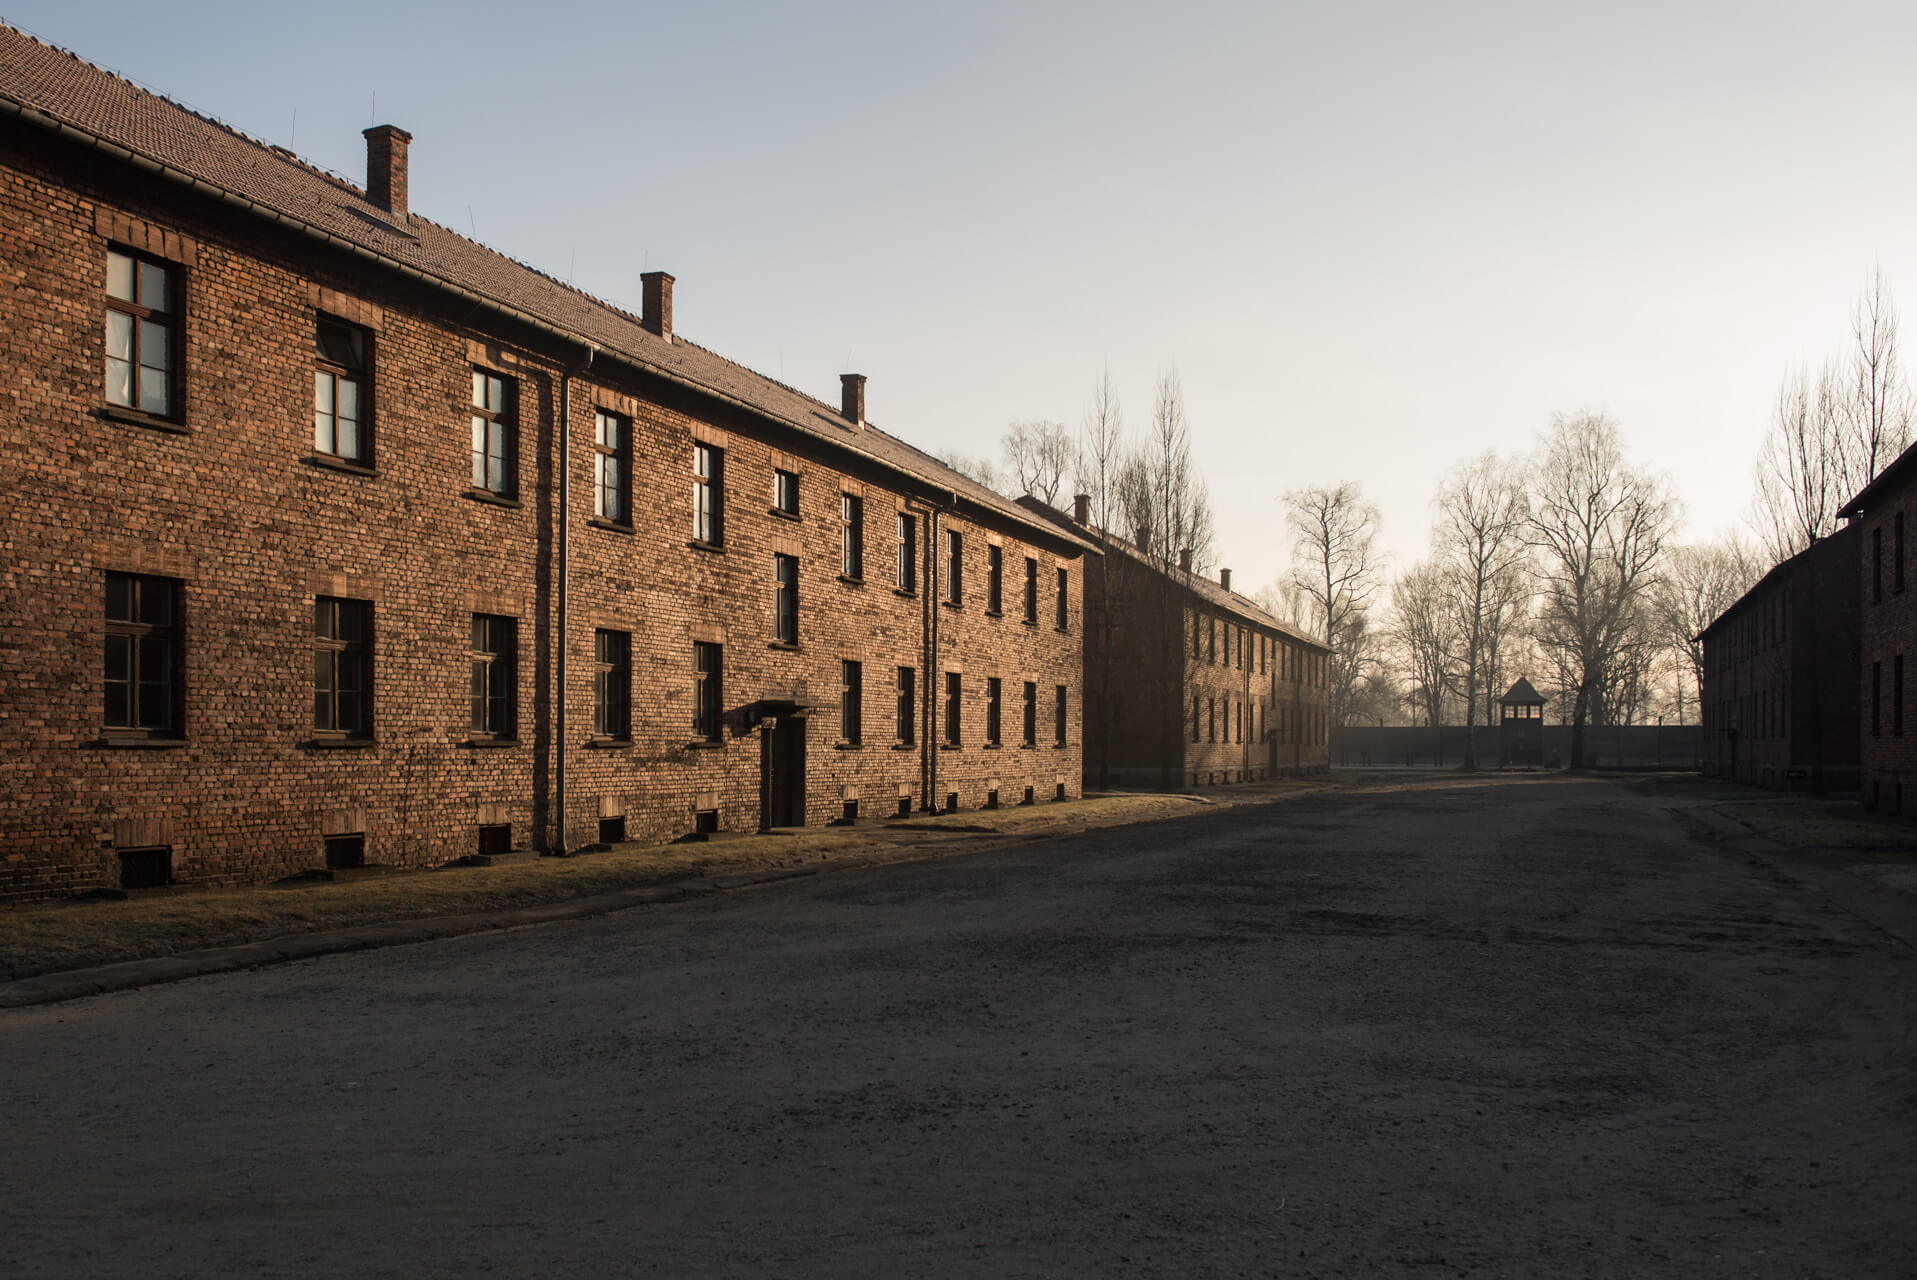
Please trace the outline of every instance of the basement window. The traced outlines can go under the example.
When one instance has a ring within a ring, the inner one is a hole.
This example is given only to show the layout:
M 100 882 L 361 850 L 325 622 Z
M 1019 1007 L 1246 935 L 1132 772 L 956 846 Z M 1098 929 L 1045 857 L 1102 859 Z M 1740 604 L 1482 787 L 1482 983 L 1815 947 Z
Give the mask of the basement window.
M 325 837 L 323 841 L 324 865 L 329 870 L 362 868 L 365 864 L 365 838 L 363 833 Z
M 600 819 L 598 823 L 598 842 L 605 844 L 619 843 L 626 841 L 626 817 L 620 816 Z
M 695 812 L 695 834 L 712 834 L 719 832 L 719 815 L 717 809 L 706 809 Z
M 477 838 L 477 852 L 481 855 L 502 855 L 512 851 L 512 828 L 510 824 L 483 824 L 478 827 Z
M 142 889 L 163 887 L 172 881 L 171 846 L 155 846 L 116 850 L 120 861 L 120 887 L 124 889 Z

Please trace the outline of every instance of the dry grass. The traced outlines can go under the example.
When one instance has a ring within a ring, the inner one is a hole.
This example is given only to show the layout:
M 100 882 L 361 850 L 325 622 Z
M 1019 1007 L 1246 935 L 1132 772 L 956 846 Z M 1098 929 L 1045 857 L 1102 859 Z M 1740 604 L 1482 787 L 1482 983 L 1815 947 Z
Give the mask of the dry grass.
M 303 883 L 299 886 L 185 892 L 0 911 L 0 975 L 11 978 L 375 923 L 465 914 L 549 903 L 710 874 L 795 866 L 857 853 L 909 858 L 978 847 L 995 836 L 1011 837 L 1053 829 L 1069 831 L 1174 817 L 1202 811 L 1206 805 L 1256 803 L 1315 788 L 1312 784 L 1272 783 L 1215 791 L 1205 798 L 1152 794 L 1107 794 L 1078 800 L 848 828 L 823 828 L 790 835 L 731 837 L 704 843 L 622 847 L 606 853 Z
M 1797 850 L 1847 855 L 1863 852 L 1917 857 L 1917 825 L 1906 818 L 1865 810 L 1856 799 L 1836 800 L 1810 796 L 1750 795 L 1749 789 L 1741 789 L 1741 796 L 1720 802 L 1716 807 L 1763 836 Z

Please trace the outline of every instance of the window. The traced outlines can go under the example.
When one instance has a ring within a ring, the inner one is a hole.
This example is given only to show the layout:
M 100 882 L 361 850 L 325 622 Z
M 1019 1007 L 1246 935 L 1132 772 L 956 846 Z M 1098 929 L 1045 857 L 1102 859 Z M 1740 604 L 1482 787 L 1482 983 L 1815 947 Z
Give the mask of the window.
M 914 592 L 916 588 L 916 520 L 914 516 L 902 512 L 897 515 L 897 589 L 902 592 Z
M 1903 679 L 1904 659 L 1901 653 L 1893 656 L 1892 695 L 1892 735 L 1901 736 L 1903 732 L 1904 683 Z
M 1066 745 L 1068 736 L 1067 685 L 1055 685 L 1055 745 L 1062 747 Z
M 1217 623 L 1215 617 L 1207 615 L 1206 619 L 1207 663 L 1215 665 L 1217 660 Z
M 1206 698 L 1207 741 L 1216 743 L 1216 698 Z
M 861 497 L 849 494 L 841 494 L 841 534 L 842 556 L 841 572 L 844 577 L 854 580 L 863 580 L 863 503 Z
M 986 681 L 986 711 L 985 738 L 988 746 L 998 746 L 1001 742 L 1001 680 L 997 677 L 988 677 Z
M 1061 567 L 1056 569 L 1056 612 L 1055 627 L 1062 632 L 1068 629 L 1069 610 L 1068 569 Z
M 987 590 L 986 611 L 990 614 L 996 615 L 1002 612 L 1003 552 L 1001 546 L 991 545 L 987 547 Z
M 944 741 L 947 746 L 958 746 L 961 742 L 962 675 L 958 672 L 948 672 L 946 676 L 945 705 L 945 726 Z
M 1195 743 L 1201 741 L 1200 701 L 1196 694 L 1193 698 L 1191 729 L 1191 741 Z
M 471 705 L 470 728 L 474 734 L 510 739 L 515 733 L 516 649 L 516 618 L 474 613 L 471 628 Z
M 314 727 L 317 732 L 362 737 L 370 735 L 370 608 L 365 602 L 319 596 L 315 603 Z
M 862 667 L 860 662 L 852 660 L 841 660 L 841 738 L 846 743 L 856 745 L 862 742 Z
M 723 672 L 722 646 L 716 643 L 693 642 L 694 687 L 692 728 L 695 738 L 716 742 L 720 740 Z
M 476 368 L 472 375 L 472 488 L 503 497 L 512 497 L 516 489 L 516 467 L 512 388 L 507 379 Z
M 177 735 L 183 728 L 182 672 L 183 647 L 179 583 L 171 579 L 110 573 L 105 580 L 104 721 L 107 728 L 160 736 Z
M 166 418 L 178 418 L 176 349 L 179 329 L 177 271 L 173 266 L 117 250 L 107 251 L 104 384 L 107 403 Z
M 1037 621 L 1037 563 L 1035 559 L 1027 557 L 1024 562 L 1025 568 L 1023 606 L 1023 616 L 1026 623 L 1036 625 Z
M 1894 516 L 1893 556 L 1893 591 L 1900 592 L 1904 591 L 1905 582 L 1904 563 L 1905 565 L 1904 514 L 1900 511 Z
M 357 833 L 321 837 L 324 865 L 328 870 L 361 868 L 365 865 L 365 834 Z
M 631 684 L 630 633 L 616 630 L 595 629 L 594 704 L 593 734 L 601 738 L 623 742 L 630 739 L 630 694 Z
M 799 477 L 795 472 L 775 468 L 773 490 L 773 510 L 782 515 L 795 518 L 799 516 Z
M 1023 744 L 1028 747 L 1036 746 L 1036 682 L 1023 682 Z
M 945 568 L 943 589 L 945 602 L 955 605 L 962 604 L 963 537 L 959 531 L 947 530 L 945 534 Z
M 595 413 L 595 516 L 612 523 L 630 524 L 631 428 L 628 418 L 601 410 Z
M 317 453 L 360 464 L 370 460 L 368 398 L 368 333 L 361 328 L 322 317 L 317 321 L 314 417 L 314 448 Z
M 796 555 L 774 554 L 775 595 L 775 639 L 777 643 L 795 646 L 798 642 L 798 561 Z
M 915 668 L 902 666 L 897 668 L 897 738 L 899 743 L 909 745 L 915 741 Z
M 712 546 L 721 545 L 723 540 L 723 450 L 701 443 L 694 445 L 693 520 L 693 539 L 696 543 Z
M 1871 569 L 1872 581 L 1871 590 L 1873 603 L 1882 602 L 1882 574 L 1883 562 L 1882 531 L 1881 526 L 1871 529 Z

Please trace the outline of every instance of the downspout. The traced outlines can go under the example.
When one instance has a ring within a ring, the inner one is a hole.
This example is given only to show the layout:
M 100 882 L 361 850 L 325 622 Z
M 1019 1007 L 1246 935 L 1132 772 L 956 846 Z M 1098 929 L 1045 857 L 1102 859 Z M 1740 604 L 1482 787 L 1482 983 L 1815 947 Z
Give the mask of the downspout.
M 938 748 L 940 729 L 937 718 L 939 694 L 938 655 L 940 620 L 938 566 L 939 510 L 928 503 L 925 507 L 926 536 L 922 550 L 923 566 L 924 610 L 922 614 L 926 647 L 925 714 L 922 779 L 924 789 L 923 808 L 928 813 L 937 812 Z
M 562 370 L 560 385 L 559 430 L 560 439 L 559 458 L 560 475 L 558 509 L 558 642 L 556 646 L 555 678 L 557 687 L 555 703 L 555 729 L 557 744 L 555 756 L 555 788 L 557 841 L 551 850 L 560 857 L 567 853 L 566 831 L 567 807 L 566 763 L 569 741 L 567 732 L 570 562 L 569 555 L 570 504 L 570 395 L 572 378 L 591 369 L 597 351 L 597 347 L 588 345 L 582 362 L 577 367 Z

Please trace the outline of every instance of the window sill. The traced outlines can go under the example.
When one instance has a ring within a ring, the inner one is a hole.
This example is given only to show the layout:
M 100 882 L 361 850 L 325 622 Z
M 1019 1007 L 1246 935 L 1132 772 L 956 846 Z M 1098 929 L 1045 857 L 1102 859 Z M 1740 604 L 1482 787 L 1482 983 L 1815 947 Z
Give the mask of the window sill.
M 789 511 L 776 507 L 768 507 L 768 514 L 780 519 L 798 523 L 802 518 L 797 512 Z
M 940 744 L 940 750 L 947 753 L 954 752 L 958 752 L 964 749 L 962 743 L 947 741 Z
M 1060 626 L 1056 626 L 1052 629 L 1058 634 L 1065 635 L 1070 634 L 1069 628 Z
M 1019 750 L 1029 751 L 1036 750 L 1036 744 L 1033 742 L 1020 743 Z
M 378 739 L 370 737 L 327 736 L 316 736 L 300 744 L 308 749 L 370 749 L 378 746 Z
M 984 611 L 984 616 L 992 618 L 999 618 L 1003 616 L 1002 610 L 989 608 Z
M 993 751 L 1002 750 L 1002 743 L 995 741 L 985 743 L 981 748 L 982 750 Z
M 863 741 L 840 740 L 834 744 L 834 749 L 844 751 L 854 751 L 863 750 L 864 746 Z
M 104 735 L 90 745 L 113 749 L 167 749 L 184 747 L 190 744 L 187 739 L 175 737 L 145 736 L 118 736 Z
M 725 548 L 723 544 L 707 542 L 696 538 L 688 541 L 686 545 L 691 549 L 713 554 L 725 554 Z
M 904 597 L 911 598 L 916 598 L 918 594 L 915 588 L 911 589 L 903 588 L 894 588 L 894 594 Z
M 459 744 L 463 748 L 478 749 L 511 748 L 519 747 L 520 743 L 516 737 L 470 737 Z
M 609 520 L 596 516 L 588 518 L 587 524 L 591 527 L 630 536 L 635 534 L 635 529 L 632 524 Z
M 896 751 L 911 751 L 917 749 L 917 743 L 910 741 L 901 741 L 892 745 L 891 750 Z
M 963 607 L 962 601 L 956 601 L 949 599 L 940 600 L 941 607 L 958 611 L 962 611 Z
M 479 503 L 513 509 L 519 509 L 522 505 L 519 499 L 496 493 L 490 490 L 477 488 L 468 488 L 464 493 L 465 497 Z
M 771 650 L 798 652 L 802 651 L 802 645 L 798 642 L 773 641 L 768 643 L 767 647 Z
M 632 748 L 633 744 L 630 738 L 614 738 L 597 736 L 587 738 L 583 745 L 588 749 L 595 750 L 628 750 Z
M 373 467 L 336 456 L 315 452 L 306 459 L 308 465 L 316 468 L 369 478 L 377 477 L 378 473 Z
M 105 420 L 146 427 L 174 434 L 192 434 L 192 429 L 179 421 L 120 406 L 102 405 L 95 411 L 97 416 Z
M 712 750 L 723 750 L 725 746 L 724 740 L 706 739 L 690 740 L 686 745 L 686 749 L 695 751 Z
M 1022 625 L 1036 629 L 1038 625 L 1036 620 L 1032 618 L 1022 619 Z
M 863 588 L 865 584 L 865 580 L 860 576 L 854 576 L 843 574 L 838 575 L 838 580 L 843 584 L 854 587 Z

